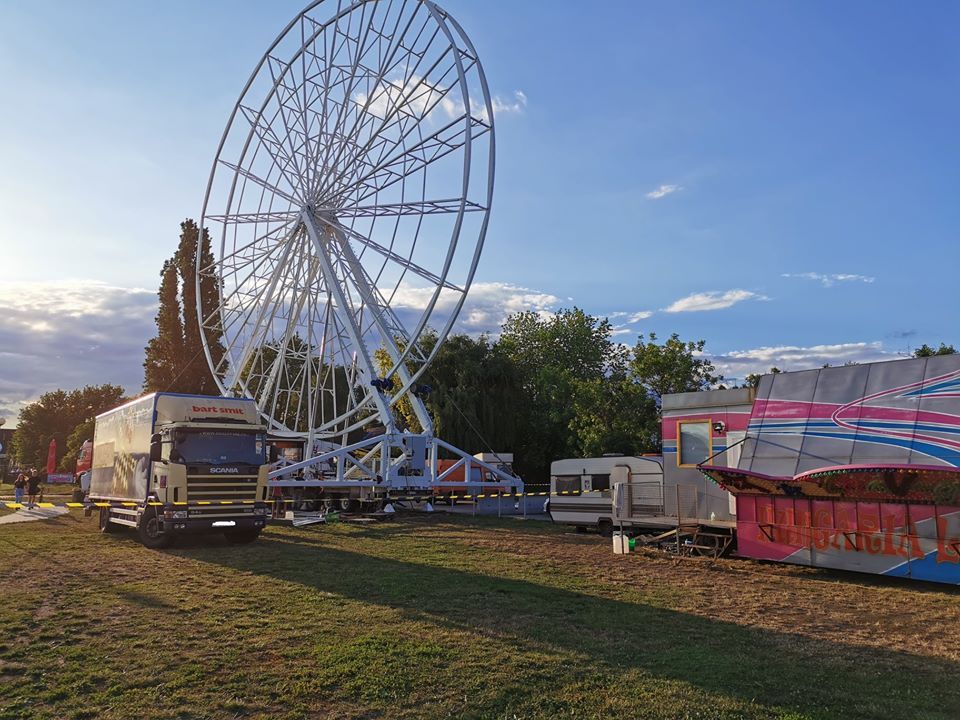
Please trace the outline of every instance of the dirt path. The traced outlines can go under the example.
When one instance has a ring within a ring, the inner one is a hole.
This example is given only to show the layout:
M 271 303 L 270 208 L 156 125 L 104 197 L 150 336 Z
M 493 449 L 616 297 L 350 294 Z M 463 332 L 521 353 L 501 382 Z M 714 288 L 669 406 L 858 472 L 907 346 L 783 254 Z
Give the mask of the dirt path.
M 53 507 L 51 508 L 23 508 L 11 514 L 0 516 L 0 524 L 35 521 L 53 518 L 64 514 L 68 512 L 68 508 L 62 507 Z

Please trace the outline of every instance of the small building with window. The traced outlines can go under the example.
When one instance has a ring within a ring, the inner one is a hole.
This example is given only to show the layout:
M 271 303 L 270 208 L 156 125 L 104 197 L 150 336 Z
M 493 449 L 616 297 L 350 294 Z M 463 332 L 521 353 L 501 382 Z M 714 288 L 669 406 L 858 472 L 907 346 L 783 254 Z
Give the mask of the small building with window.
M 735 505 L 731 495 L 700 472 L 697 465 L 704 463 L 736 467 L 749 422 L 755 393 L 753 387 L 663 395 L 662 401 L 662 440 L 664 475 L 664 508 L 667 515 L 709 522 L 731 522 L 735 520 Z

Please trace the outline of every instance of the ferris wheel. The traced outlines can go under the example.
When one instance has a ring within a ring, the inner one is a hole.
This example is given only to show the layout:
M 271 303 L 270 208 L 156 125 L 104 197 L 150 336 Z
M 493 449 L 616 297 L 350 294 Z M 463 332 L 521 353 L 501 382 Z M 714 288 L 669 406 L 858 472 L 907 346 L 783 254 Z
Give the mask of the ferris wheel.
M 380 427 L 387 438 L 399 433 L 393 410 L 401 400 L 409 402 L 428 440 L 433 430 L 421 396 L 429 389 L 417 381 L 453 326 L 473 280 L 488 224 L 494 181 L 494 116 L 487 84 L 476 50 L 456 20 L 430 0 L 317 0 L 291 20 L 259 61 L 233 109 L 216 154 L 203 205 L 201 227 L 209 228 L 211 252 L 197 261 L 198 311 L 207 359 L 223 394 L 253 397 L 271 430 L 344 443 L 359 430 Z
M 291 21 L 259 61 L 233 110 L 217 152 L 204 203 L 202 225 L 210 229 L 214 261 L 197 269 L 220 280 L 219 305 L 200 309 L 208 359 L 223 393 L 252 396 L 273 428 L 334 438 L 371 422 L 392 423 L 389 407 L 417 390 L 416 381 L 451 328 L 472 281 L 485 234 L 493 189 L 494 151 L 493 111 L 477 53 L 459 25 L 434 3 L 423 0 L 323 1 L 312 4 Z M 397 390 L 386 396 L 375 382 Z M 430 427 L 425 412 L 420 424 Z

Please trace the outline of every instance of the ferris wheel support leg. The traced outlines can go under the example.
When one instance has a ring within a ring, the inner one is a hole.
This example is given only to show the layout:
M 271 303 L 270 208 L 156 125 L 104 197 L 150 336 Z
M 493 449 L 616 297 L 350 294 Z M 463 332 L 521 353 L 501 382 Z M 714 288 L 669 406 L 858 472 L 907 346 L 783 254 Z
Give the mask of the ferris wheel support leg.
M 396 343 L 395 334 L 396 330 L 390 328 L 384 318 L 386 310 L 377 300 L 376 293 L 363 268 L 342 230 L 332 223 L 325 222 L 329 229 L 329 233 L 335 236 L 338 242 L 338 251 L 349 267 L 355 286 L 360 293 L 365 307 L 370 308 L 385 348 L 396 365 L 396 372 L 400 377 L 404 387 L 411 385 L 411 376 L 402 360 L 402 354 Z M 420 397 L 408 392 L 407 397 L 424 433 L 432 434 L 433 428 L 432 421 Z M 322 215 L 320 221 L 324 222 Z
M 305 209 L 301 213 L 301 218 L 312 241 L 329 290 L 335 301 L 335 313 L 350 337 L 362 367 L 370 381 L 378 376 L 363 340 L 361 331 L 351 310 L 344 291 L 334 270 L 333 265 L 325 240 L 329 235 L 320 231 L 312 213 Z M 396 430 L 393 414 L 380 388 L 374 388 L 372 394 L 379 414 L 388 434 L 393 434 Z

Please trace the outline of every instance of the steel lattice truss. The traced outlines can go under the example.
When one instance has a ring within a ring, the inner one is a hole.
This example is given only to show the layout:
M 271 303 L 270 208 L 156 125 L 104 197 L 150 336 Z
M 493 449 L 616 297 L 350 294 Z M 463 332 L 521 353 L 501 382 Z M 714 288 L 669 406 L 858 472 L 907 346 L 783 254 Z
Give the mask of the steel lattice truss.
M 214 262 L 198 263 L 198 282 L 219 285 L 219 303 L 197 301 L 209 361 L 223 393 L 250 395 L 273 428 L 334 439 L 375 420 L 392 429 L 390 406 L 408 396 L 429 431 L 429 420 L 411 389 L 451 328 L 473 278 L 485 234 L 492 196 L 494 165 L 493 111 L 483 72 L 473 46 L 456 21 L 428 0 L 371 0 L 353 3 L 324 0 L 311 5 L 288 25 L 258 64 L 235 106 L 217 152 L 204 203 L 202 225 L 210 230 Z M 390 378 L 401 390 L 389 397 L 370 385 L 375 378 Z M 429 328 L 437 334 L 437 342 L 421 343 Z M 378 368 L 377 349 L 388 365 Z

